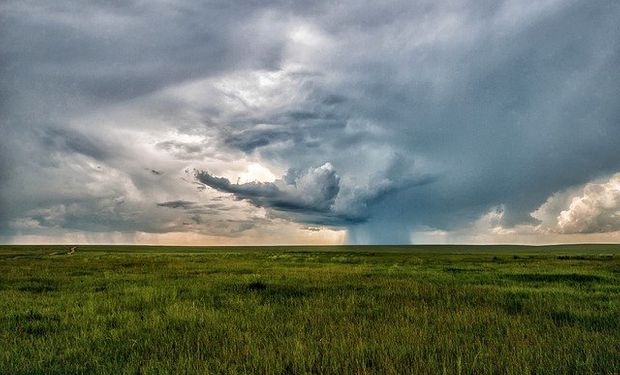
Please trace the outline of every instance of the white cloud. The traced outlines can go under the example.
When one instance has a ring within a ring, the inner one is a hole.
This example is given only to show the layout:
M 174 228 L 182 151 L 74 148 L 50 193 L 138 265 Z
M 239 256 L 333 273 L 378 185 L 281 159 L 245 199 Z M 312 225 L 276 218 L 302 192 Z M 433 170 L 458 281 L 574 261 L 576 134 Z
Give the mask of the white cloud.
M 515 226 L 507 226 L 504 219 L 505 209 L 503 205 L 493 208 L 465 227 L 450 231 L 426 227 L 412 231 L 411 242 L 445 243 L 531 243 L 588 242 L 612 242 L 620 240 L 620 172 L 605 180 L 591 182 L 579 187 L 574 187 L 554 194 L 547 199 L 545 203 L 532 212 L 531 216 L 540 222 L 536 224 L 523 223 Z
M 576 192 L 570 191 L 553 195 L 548 201 L 531 215 L 542 220 L 542 228 L 561 233 L 601 233 L 612 232 L 620 230 L 620 173 L 612 176 L 606 182 L 590 182 Z M 563 205 L 557 203 L 565 203 Z

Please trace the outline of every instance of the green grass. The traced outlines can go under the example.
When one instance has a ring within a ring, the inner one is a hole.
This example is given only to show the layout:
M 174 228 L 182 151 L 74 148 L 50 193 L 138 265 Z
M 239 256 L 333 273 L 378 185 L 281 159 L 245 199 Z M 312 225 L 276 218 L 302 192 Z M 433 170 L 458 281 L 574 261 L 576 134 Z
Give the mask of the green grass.
M 69 246 L 0 246 L 0 374 L 55 374 L 78 373 L 122 374 L 214 373 L 333 374 L 357 373 L 480 374 L 620 374 L 620 244 L 545 247 L 485 246 L 201 248 L 82 246 L 68 256 Z

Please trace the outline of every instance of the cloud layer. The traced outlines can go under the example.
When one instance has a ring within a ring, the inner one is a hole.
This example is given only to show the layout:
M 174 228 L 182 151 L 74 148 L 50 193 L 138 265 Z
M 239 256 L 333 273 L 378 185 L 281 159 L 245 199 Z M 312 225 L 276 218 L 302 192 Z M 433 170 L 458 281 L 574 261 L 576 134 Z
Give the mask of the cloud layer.
M 112 3 L 64 1 L 8 1 L 1 3 L 0 56 L 0 240 L 87 238 L 134 241 L 181 238 L 183 234 L 210 243 L 263 241 L 281 230 L 280 243 L 331 240 L 367 243 L 397 243 L 415 241 L 429 233 L 464 241 L 467 232 L 491 242 L 518 235 L 530 242 L 558 241 L 582 234 L 605 240 L 618 231 L 617 202 L 618 145 L 620 138 L 620 4 L 615 1 L 395 1 L 388 4 L 362 1 L 257 2 L 253 3 L 166 1 Z M 501 206 L 501 224 L 478 222 Z

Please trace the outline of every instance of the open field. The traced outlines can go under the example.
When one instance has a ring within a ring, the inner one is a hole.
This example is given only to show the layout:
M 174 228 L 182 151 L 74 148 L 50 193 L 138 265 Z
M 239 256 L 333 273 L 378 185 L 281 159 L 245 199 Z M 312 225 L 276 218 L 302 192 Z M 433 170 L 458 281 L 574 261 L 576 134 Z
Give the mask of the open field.
M 586 245 L 543 247 L 487 246 L 191 248 L 157 247 L 80 246 L 70 255 L 70 246 L 0 246 L 0 374 L 104 373 L 109 374 L 162 373 L 294 373 L 545 374 L 620 374 L 620 245 Z

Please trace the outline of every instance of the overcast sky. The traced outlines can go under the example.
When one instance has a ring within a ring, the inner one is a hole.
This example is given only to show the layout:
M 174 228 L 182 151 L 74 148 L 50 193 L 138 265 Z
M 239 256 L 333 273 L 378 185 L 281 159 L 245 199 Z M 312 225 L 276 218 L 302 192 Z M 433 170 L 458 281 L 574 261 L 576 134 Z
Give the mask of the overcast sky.
M 620 241 L 620 2 L 615 0 L 329 1 L 54 1 L 5 0 L 0 5 L 0 243 L 145 243 L 200 244 L 397 243 L 535 243 Z

